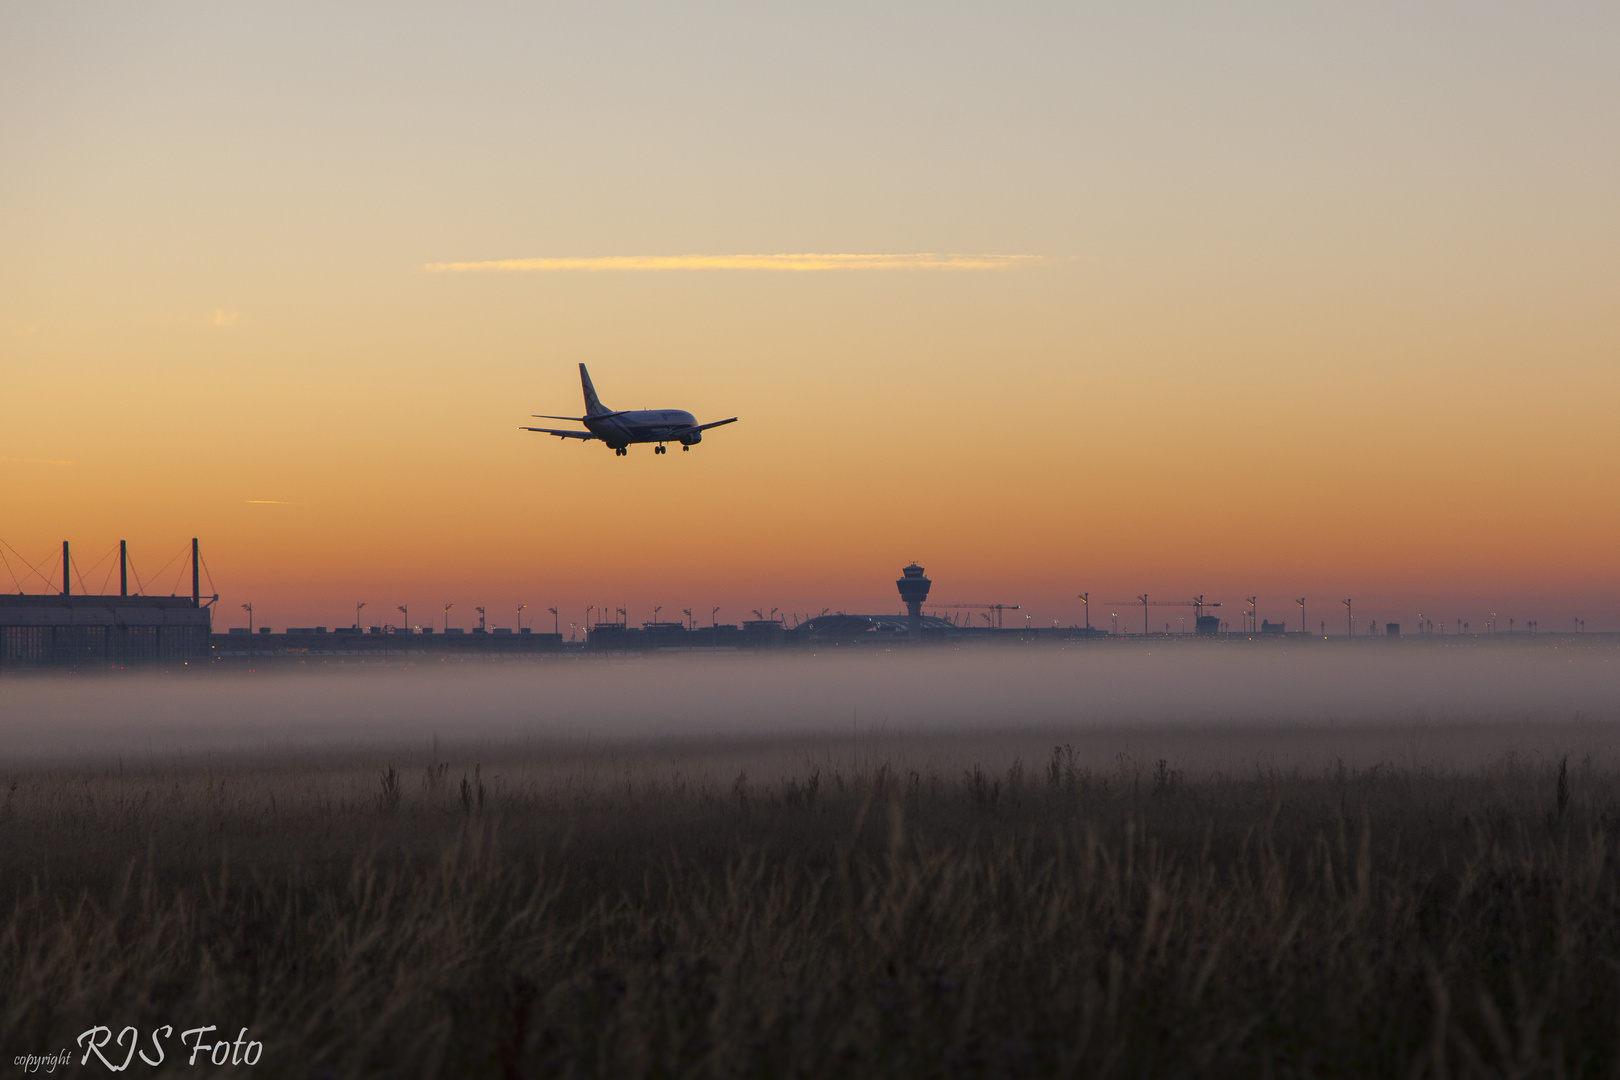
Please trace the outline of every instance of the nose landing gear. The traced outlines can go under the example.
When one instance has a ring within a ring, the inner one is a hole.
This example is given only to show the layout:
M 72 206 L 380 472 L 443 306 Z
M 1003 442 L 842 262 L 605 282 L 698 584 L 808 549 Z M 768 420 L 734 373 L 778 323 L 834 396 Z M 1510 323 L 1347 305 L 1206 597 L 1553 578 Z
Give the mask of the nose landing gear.
M 691 449 L 689 445 L 683 445 L 682 448 L 683 452 L 687 452 Z
M 627 448 L 623 447 L 617 447 L 615 451 L 616 456 L 627 456 Z

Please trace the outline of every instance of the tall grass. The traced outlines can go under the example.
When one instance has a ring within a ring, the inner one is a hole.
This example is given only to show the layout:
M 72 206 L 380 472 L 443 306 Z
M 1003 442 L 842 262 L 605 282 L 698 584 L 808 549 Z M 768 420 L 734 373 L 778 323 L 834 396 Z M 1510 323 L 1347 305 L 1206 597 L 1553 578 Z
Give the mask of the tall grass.
M 878 761 L 853 772 L 810 763 L 794 774 L 695 778 L 678 772 L 523 783 L 502 762 L 238 765 L 231 769 L 45 770 L 14 774 L 0 810 L 0 1038 L 7 1053 L 47 1052 L 94 1024 L 250 1027 L 267 1075 L 402 1076 L 1575 1076 L 1614 1072 L 1620 1023 L 1620 775 L 1575 761 L 1506 760 L 1469 774 L 1379 768 L 1209 776 L 1163 761 L 1089 769 L 1061 746 L 1044 762 L 943 772 Z

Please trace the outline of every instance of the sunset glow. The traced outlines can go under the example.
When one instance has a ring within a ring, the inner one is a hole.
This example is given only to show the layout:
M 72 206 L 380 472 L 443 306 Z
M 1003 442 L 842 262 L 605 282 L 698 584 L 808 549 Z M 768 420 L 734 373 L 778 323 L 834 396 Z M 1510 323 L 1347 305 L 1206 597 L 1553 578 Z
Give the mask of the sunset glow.
M 1163 20 L 1133 5 L 992 12 L 969 6 L 820 13 L 643 8 L 631 19 L 577 4 L 505 13 L 336 7 L 9 8 L 0 35 L 0 362 L 7 410 L 0 436 L 0 538 L 44 571 L 68 538 L 83 569 L 125 538 L 144 575 L 198 535 L 227 626 L 252 601 L 262 625 L 348 624 L 356 601 L 421 622 L 485 605 L 500 621 L 584 622 L 586 605 L 749 618 L 753 609 L 894 611 L 899 567 L 926 565 L 938 602 L 1007 602 L 1042 625 L 1108 618 L 1095 601 L 1154 596 L 1260 597 L 1266 618 L 1342 621 L 1344 597 L 1377 620 L 1520 618 L 1620 630 L 1620 318 L 1620 84 L 1614 7 L 1306 10 L 1277 4 Z M 534 414 L 578 415 L 580 361 L 611 409 L 684 408 L 703 422 L 740 416 L 687 453 L 612 452 L 517 430 Z M 14 555 L 0 589 L 38 588 Z

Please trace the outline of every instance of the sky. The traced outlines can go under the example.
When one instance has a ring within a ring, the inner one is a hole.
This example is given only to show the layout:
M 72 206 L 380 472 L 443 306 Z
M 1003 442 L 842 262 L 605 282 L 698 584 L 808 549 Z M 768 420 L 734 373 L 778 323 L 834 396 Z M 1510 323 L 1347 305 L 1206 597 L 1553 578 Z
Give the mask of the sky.
M 149 592 L 175 592 L 176 554 L 198 535 L 223 626 L 247 619 L 278 626 L 393 621 L 471 626 L 481 604 L 493 625 L 585 622 L 585 605 L 740 620 L 753 612 L 894 611 L 899 567 L 920 561 L 940 602 L 1016 604 L 1037 626 L 1103 618 L 1131 596 L 1257 598 L 1262 616 L 1343 627 L 1347 597 L 1362 620 L 1500 623 L 1620 630 L 1620 199 L 1620 7 L 1370 3 L 1358 4 L 483 4 L 13 4 L 0 8 L 0 545 L 0 587 L 38 591 L 65 538 L 92 592 L 122 537 Z M 517 430 L 534 413 L 576 413 L 580 361 L 611 408 L 686 408 L 704 421 L 740 416 L 688 453 L 612 452 Z

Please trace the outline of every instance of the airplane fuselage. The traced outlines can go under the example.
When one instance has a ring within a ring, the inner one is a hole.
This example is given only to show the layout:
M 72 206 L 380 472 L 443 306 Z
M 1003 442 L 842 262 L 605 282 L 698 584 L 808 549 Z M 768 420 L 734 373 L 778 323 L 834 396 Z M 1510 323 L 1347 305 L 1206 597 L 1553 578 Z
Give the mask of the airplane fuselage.
M 681 410 L 638 410 L 624 412 L 601 419 L 587 417 L 583 419 L 584 426 L 610 447 L 617 450 L 635 443 L 656 443 L 679 442 L 687 446 L 701 441 L 702 432 L 690 430 L 697 426 L 697 421 L 691 413 Z

